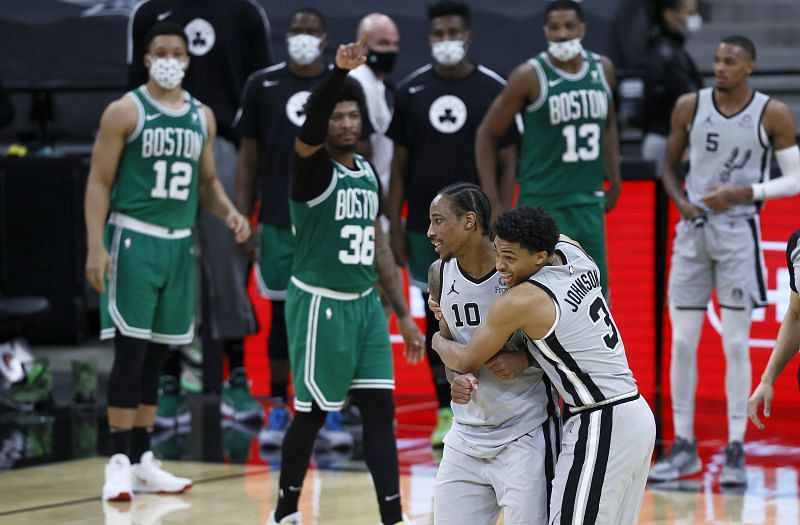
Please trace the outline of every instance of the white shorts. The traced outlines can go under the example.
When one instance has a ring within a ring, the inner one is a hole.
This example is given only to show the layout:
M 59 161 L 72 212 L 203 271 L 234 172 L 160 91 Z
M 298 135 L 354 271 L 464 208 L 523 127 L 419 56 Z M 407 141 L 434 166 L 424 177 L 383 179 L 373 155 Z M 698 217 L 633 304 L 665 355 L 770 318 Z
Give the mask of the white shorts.
M 607 525 L 636 525 L 643 497 L 655 439 L 655 424 L 653 415 L 645 400 L 640 397 L 632 401 L 574 415 L 566 421 L 552 489 L 549 524 L 554 525 L 572 524 Z
M 442 460 L 437 473 L 434 494 L 434 524 L 439 525 L 494 525 L 502 509 L 505 525 L 542 525 L 547 523 L 548 500 L 547 491 L 550 481 L 546 475 L 546 465 L 551 468 L 555 453 L 548 450 L 542 426 L 509 444 L 494 458 L 480 458 L 467 455 L 445 444 Z M 554 442 L 550 438 L 547 443 Z
M 669 279 L 669 299 L 672 306 L 681 309 L 705 309 L 710 298 L 712 289 L 716 288 L 717 296 L 721 307 L 742 310 L 766 305 L 766 283 L 758 217 L 745 218 L 692 223 L 683 219 L 677 224 Z

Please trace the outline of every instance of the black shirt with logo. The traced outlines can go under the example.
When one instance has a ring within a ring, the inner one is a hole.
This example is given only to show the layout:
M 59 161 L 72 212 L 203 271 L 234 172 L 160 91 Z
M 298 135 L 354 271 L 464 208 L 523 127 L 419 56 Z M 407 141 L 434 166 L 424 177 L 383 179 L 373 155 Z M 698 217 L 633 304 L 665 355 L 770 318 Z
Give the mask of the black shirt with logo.
M 405 183 L 405 194 L 408 204 L 407 230 L 421 232 L 427 231 L 430 202 L 443 187 L 456 182 L 469 182 L 480 184 L 475 163 L 474 143 L 476 131 L 489 107 L 506 83 L 499 75 L 482 66 L 476 66 L 470 74 L 460 80 L 447 80 L 436 75 L 431 64 L 417 70 L 397 86 L 394 115 L 387 134 L 396 144 L 406 147 L 409 151 L 408 167 Z M 513 124 L 497 144 L 501 149 L 518 141 L 520 135 Z
M 189 41 L 190 65 L 183 82 L 184 88 L 214 111 L 218 123 L 219 135 L 234 141 L 233 120 L 239 105 L 242 87 L 250 74 L 271 64 L 271 54 L 269 44 L 270 25 L 263 8 L 254 0 L 146 0 L 139 3 L 131 14 L 128 37 L 129 86 L 134 87 L 147 82 L 148 74 L 143 62 L 145 36 L 151 27 L 161 20 L 171 20 L 183 26 Z

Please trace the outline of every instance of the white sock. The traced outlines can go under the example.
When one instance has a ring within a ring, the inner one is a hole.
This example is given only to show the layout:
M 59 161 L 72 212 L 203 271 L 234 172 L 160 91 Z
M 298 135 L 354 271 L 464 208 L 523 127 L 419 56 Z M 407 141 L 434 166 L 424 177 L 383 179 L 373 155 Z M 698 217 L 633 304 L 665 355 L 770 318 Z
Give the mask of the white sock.
M 678 309 L 670 305 L 670 315 L 672 327 L 672 341 L 670 375 L 673 417 L 676 438 L 681 437 L 689 440 L 693 439 L 693 425 L 697 376 L 696 353 L 705 313 L 703 310 L 692 310 Z
M 749 338 L 751 322 L 751 309 L 741 310 L 722 308 L 721 316 L 723 337 L 723 347 L 726 359 L 726 374 L 725 381 L 727 404 L 729 442 L 736 441 L 743 442 L 747 424 L 747 403 L 751 388 L 751 367 L 749 351 Z

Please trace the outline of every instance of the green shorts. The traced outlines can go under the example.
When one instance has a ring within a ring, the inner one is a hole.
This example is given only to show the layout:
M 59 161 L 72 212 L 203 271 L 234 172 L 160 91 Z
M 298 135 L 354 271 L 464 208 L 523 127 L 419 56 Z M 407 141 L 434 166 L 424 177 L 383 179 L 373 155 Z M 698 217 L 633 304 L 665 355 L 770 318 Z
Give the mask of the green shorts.
M 130 218 L 113 214 L 105 232 L 105 243 L 111 258 L 111 276 L 106 282 L 106 292 L 100 295 L 101 339 L 114 338 L 117 329 L 125 336 L 171 345 L 189 344 L 194 336 L 195 259 L 191 230 L 170 230 Z
M 311 411 L 313 401 L 324 411 L 336 411 L 342 408 L 350 389 L 394 389 L 393 362 L 387 323 L 378 294 L 371 289 L 361 294 L 348 294 L 310 286 L 292 278 L 288 288 L 285 313 L 289 344 L 289 350 L 295 395 L 295 410 L 303 412 Z
M 412 283 L 423 291 L 427 293 L 428 287 L 428 271 L 431 265 L 438 257 L 426 233 L 411 231 L 407 231 L 406 234 L 408 245 L 408 261 L 407 265 Z
M 256 273 L 259 292 L 262 296 L 274 300 L 286 300 L 287 287 L 291 273 L 292 262 L 295 246 L 295 238 L 292 234 L 290 227 L 281 227 L 273 225 L 260 224 L 260 252 L 258 260 Z
M 548 199 L 546 195 L 536 199 L 526 198 L 526 202 L 518 203 L 530 206 L 541 206 L 557 223 L 560 233 L 566 235 L 579 242 L 587 253 L 592 257 L 600 270 L 601 282 L 604 292 L 608 295 L 608 279 L 605 236 L 605 220 L 604 199 L 597 199 L 593 202 L 589 201 L 562 205 L 557 198 Z

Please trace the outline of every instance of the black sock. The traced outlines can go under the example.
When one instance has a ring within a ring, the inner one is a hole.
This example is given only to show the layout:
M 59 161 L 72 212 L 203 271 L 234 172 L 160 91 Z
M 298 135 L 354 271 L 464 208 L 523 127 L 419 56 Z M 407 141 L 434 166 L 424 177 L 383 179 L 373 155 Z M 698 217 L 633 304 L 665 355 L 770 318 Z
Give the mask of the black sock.
M 110 431 L 111 449 L 112 455 L 120 453 L 129 456 L 132 431 L 129 429 L 123 429 L 111 427 Z
M 139 463 L 142 455 L 146 452 L 150 450 L 150 438 L 152 431 L 152 427 L 134 427 L 131 432 L 130 458 L 132 463 Z
M 363 454 L 375 486 L 382 524 L 393 524 L 403 520 L 400 496 L 398 457 L 393 425 L 394 419 L 394 405 L 391 390 L 355 390 L 353 400 L 361 412 L 363 425 Z
M 324 423 L 327 414 L 313 404 L 311 413 L 297 412 L 293 421 L 287 431 L 283 443 L 277 507 L 275 513 L 275 520 L 278 522 L 286 516 L 296 512 L 303 482 L 308 466 L 317 434 Z
M 225 342 L 225 351 L 228 357 L 229 365 L 229 369 L 232 370 L 244 367 L 244 349 L 242 340 L 230 340 Z

